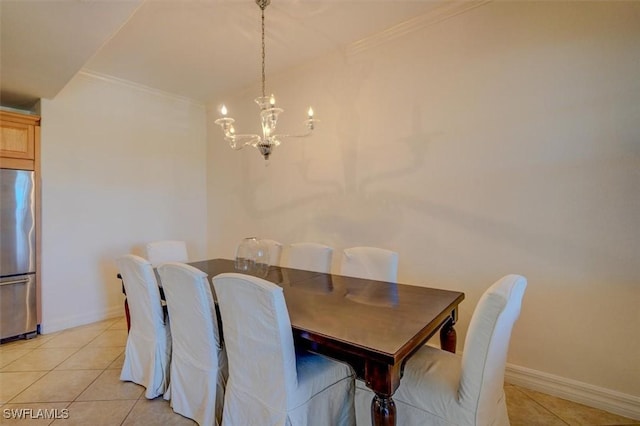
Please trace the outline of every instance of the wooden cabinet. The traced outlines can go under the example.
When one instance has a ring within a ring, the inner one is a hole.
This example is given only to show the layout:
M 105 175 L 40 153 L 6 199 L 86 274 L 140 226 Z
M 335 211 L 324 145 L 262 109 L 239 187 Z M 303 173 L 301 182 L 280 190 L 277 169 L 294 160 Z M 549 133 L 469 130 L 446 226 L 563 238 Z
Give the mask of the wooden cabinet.
M 0 111 L 0 168 L 7 168 L 29 170 L 36 170 L 37 162 L 39 154 L 40 120 L 40 116 L 22 114 L 6 111 Z

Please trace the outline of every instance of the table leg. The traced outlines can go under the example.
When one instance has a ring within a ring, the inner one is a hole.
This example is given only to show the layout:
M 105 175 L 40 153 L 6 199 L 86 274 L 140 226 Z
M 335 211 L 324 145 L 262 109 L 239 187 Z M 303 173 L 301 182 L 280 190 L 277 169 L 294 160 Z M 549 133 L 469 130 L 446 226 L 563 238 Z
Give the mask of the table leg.
M 374 426 L 396 426 L 396 406 L 391 396 L 386 397 L 377 393 L 373 398 L 371 406 L 372 424 Z
M 441 348 L 452 353 L 456 352 L 457 335 L 455 330 L 453 326 L 455 323 L 455 315 L 452 315 L 445 323 L 440 330 L 440 338 Z
M 366 384 L 375 394 L 371 403 L 371 419 L 373 426 L 395 426 L 396 422 L 396 406 L 392 396 L 399 386 L 402 373 L 403 360 L 398 361 L 397 363 L 389 364 L 372 360 L 366 360 L 364 367 L 364 380 Z

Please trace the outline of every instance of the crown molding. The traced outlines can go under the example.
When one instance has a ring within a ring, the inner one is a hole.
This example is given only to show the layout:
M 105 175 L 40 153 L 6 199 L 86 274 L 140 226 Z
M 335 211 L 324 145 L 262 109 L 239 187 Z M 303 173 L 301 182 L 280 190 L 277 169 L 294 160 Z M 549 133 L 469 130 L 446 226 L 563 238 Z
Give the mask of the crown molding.
M 425 28 L 486 4 L 493 0 L 474 0 L 470 1 L 460 0 L 448 1 L 442 5 L 422 15 L 415 17 L 375 34 L 350 44 L 346 48 L 346 56 L 353 56 L 395 39 Z
M 151 94 L 157 96 L 166 98 L 171 100 L 190 104 L 197 107 L 205 108 L 207 104 L 193 99 L 157 89 L 127 80 L 100 73 L 87 69 L 83 69 L 77 74 L 84 76 L 111 83 L 131 89 Z

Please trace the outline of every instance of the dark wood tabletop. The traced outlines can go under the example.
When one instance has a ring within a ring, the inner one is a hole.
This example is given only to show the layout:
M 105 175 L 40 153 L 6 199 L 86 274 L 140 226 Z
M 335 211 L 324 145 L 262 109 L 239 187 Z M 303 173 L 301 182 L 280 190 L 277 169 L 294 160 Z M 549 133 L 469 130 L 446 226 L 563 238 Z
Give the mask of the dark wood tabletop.
M 404 364 L 408 358 L 442 327 L 441 338 L 444 344 L 455 346 L 455 333 L 452 329 L 455 319 L 455 311 L 464 298 L 464 293 L 425 287 L 399 284 L 272 266 L 263 278 L 283 288 L 296 345 L 349 363 L 358 375 L 376 394 L 372 403 L 374 425 L 395 425 L 395 407 L 392 396 L 399 385 Z M 236 272 L 234 260 L 214 259 L 188 263 L 213 277 L 224 272 Z

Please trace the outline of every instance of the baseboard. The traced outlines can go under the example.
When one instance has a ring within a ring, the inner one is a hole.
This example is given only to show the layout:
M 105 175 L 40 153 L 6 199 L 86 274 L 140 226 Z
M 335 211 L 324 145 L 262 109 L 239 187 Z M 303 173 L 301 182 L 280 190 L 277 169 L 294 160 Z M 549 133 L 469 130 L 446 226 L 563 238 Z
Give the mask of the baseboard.
M 636 420 L 640 420 L 640 397 L 635 396 L 581 382 L 507 363 L 505 373 L 505 382 L 541 392 L 603 410 Z
M 49 319 L 43 318 L 40 327 L 41 334 L 47 334 L 56 332 L 71 328 L 109 319 L 123 317 L 124 315 L 122 306 L 115 306 L 101 311 L 84 313 L 79 315 L 67 316 L 59 318 Z

